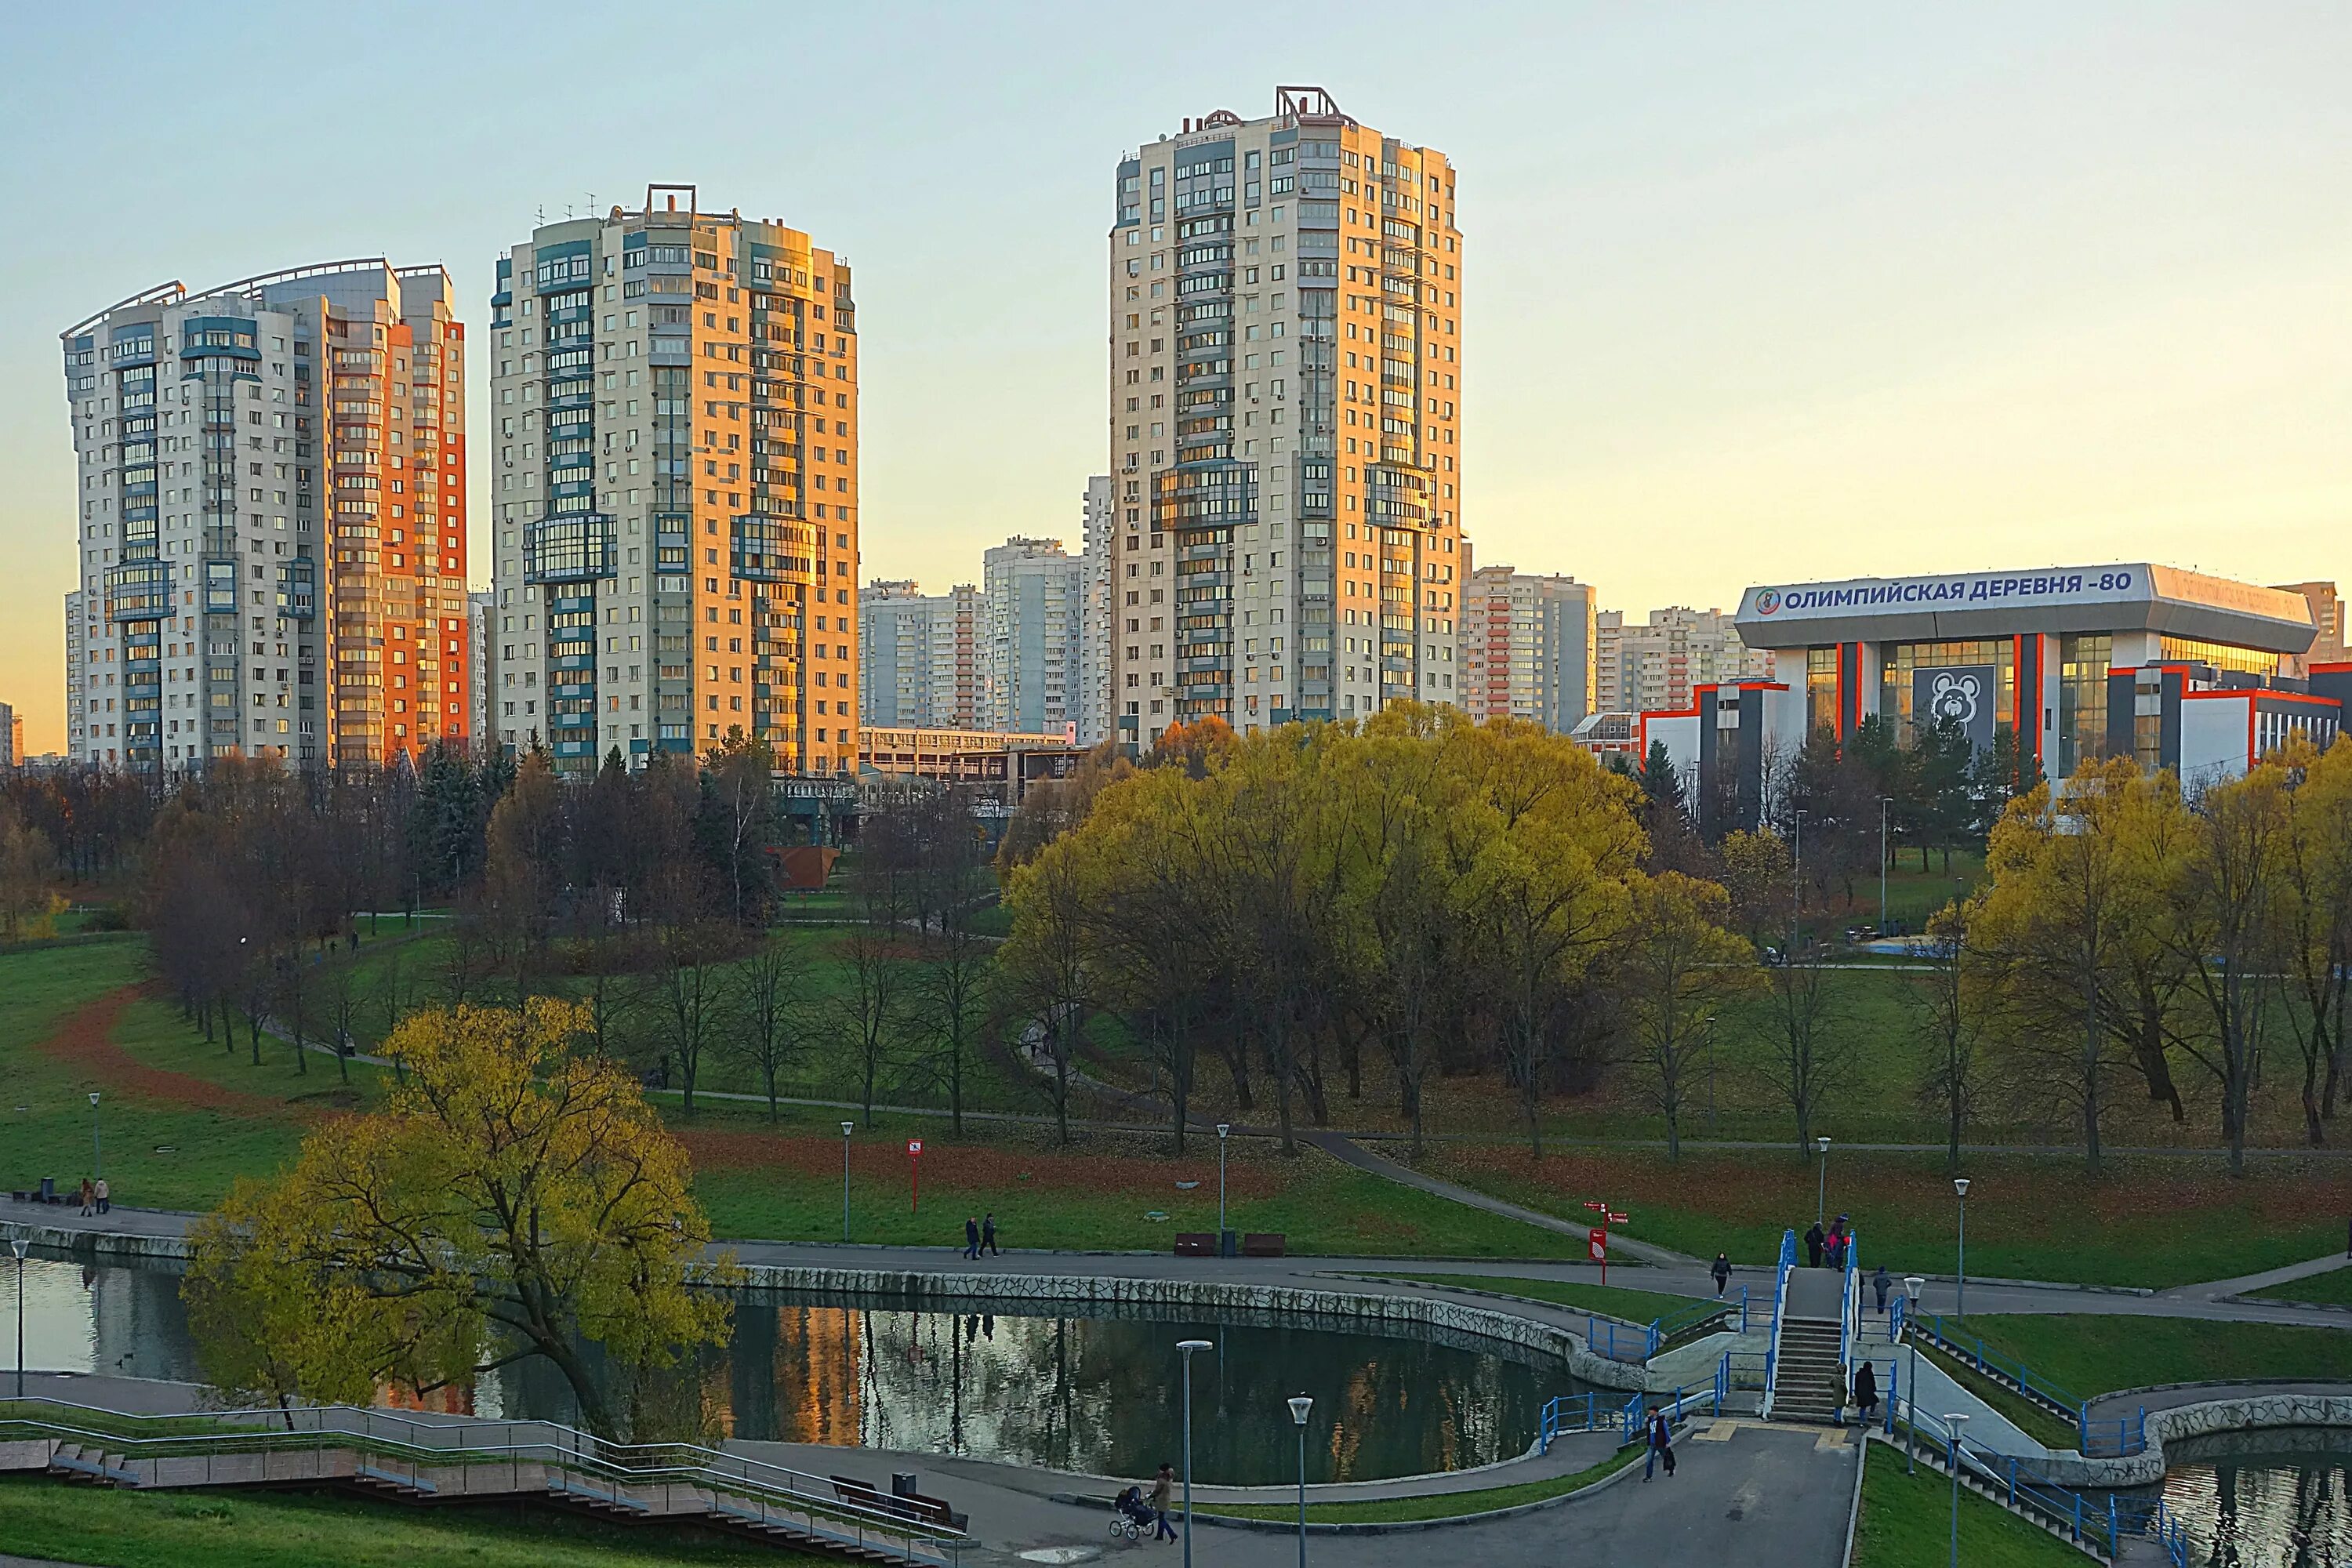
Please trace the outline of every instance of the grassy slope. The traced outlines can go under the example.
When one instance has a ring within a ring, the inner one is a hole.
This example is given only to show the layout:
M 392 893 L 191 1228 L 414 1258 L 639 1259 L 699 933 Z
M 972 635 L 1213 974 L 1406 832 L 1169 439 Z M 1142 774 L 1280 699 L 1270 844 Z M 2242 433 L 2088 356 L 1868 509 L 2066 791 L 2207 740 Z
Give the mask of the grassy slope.
M 1951 1491 L 1950 1479 L 1925 1471 L 1906 1477 L 1900 1454 L 1875 1445 L 1866 1446 L 1862 1511 L 1857 1527 L 1853 1562 L 1856 1568 L 1941 1568 L 1950 1561 Z M 2075 1568 L 2089 1561 L 2072 1547 L 1983 1499 L 1963 1491 L 1959 1504 L 1959 1561 L 1972 1568 Z
M 324 1493 L 142 1492 L 67 1487 L 45 1477 L 0 1477 L 0 1539 L 11 1552 L 113 1568 L 310 1568 L 329 1562 L 345 1568 L 398 1568 L 458 1563 L 477 1568 L 650 1568 L 664 1563 L 796 1565 L 832 1560 L 733 1542 L 697 1531 L 629 1529 L 512 1505 L 421 1510 Z
M 1602 1462 L 1574 1474 L 1545 1480 L 1470 1491 L 1355 1502 L 1311 1504 L 1307 1511 L 1309 1523 L 1391 1522 L 1447 1518 L 1514 1507 L 1560 1496 L 1591 1484 L 1637 1460 L 1643 1451 L 1638 1445 L 1622 1447 Z M 1223 1516 L 1271 1520 L 1296 1520 L 1297 1510 L 1275 1505 L 1220 1505 L 1213 1511 Z
M 2347 1267 L 2269 1287 L 2248 1293 L 2253 1296 L 2287 1301 L 2326 1305 L 2352 1306 L 2352 1267 Z
M 2133 1316 L 2003 1314 L 1947 1322 L 1947 1333 L 1964 1343 L 1974 1338 L 2085 1399 L 2124 1389 L 2196 1381 L 2282 1378 L 2352 1381 L 2352 1330 L 2247 1323 L 2216 1323 L 2186 1319 Z

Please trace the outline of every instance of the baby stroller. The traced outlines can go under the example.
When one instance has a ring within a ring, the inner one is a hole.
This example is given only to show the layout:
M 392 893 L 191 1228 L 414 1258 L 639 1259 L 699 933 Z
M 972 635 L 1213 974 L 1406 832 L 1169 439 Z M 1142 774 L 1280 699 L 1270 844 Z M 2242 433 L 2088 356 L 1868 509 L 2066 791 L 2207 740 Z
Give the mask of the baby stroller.
M 1142 1499 L 1139 1487 L 1129 1485 L 1116 1499 L 1109 1531 L 1112 1536 L 1132 1541 L 1139 1540 L 1142 1531 L 1156 1525 L 1156 1514 Z

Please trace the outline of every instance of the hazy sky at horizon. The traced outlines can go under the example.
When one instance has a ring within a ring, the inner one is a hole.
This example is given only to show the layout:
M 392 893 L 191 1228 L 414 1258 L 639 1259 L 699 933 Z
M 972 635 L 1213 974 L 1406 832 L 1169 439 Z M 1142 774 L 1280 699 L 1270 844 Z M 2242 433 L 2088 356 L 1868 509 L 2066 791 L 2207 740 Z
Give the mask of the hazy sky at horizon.
M 197 289 L 270 268 L 373 253 L 449 267 L 469 326 L 485 321 L 494 258 L 546 214 L 636 202 L 648 181 L 695 181 L 704 205 L 785 218 L 853 261 L 864 337 L 864 575 L 971 580 L 982 548 L 1014 532 L 1075 537 L 1084 479 L 1105 468 L 1103 240 L 1118 154 L 1214 108 L 1265 114 L 1276 82 L 1319 82 L 1365 122 L 1454 158 L 1465 240 L 1463 521 L 1479 560 L 1582 576 L 1611 607 L 1730 604 L 1747 582 L 2147 558 L 2266 582 L 2352 573 L 2352 10 L 2339 4 L 1982 3 L 1909 16 L 1887 5 L 1362 5 L 1318 37 L 1285 7 L 1235 10 L 1230 33 L 1187 44 L 1157 15 L 1081 5 L 784 6 L 574 4 L 17 7 L 1 26 L 0 307 L 0 700 L 20 707 L 34 752 L 62 745 L 62 595 L 74 584 L 74 479 L 56 334 L 106 304 L 174 277 Z M 485 406 L 475 406 L 473 574 L 488 577 Z

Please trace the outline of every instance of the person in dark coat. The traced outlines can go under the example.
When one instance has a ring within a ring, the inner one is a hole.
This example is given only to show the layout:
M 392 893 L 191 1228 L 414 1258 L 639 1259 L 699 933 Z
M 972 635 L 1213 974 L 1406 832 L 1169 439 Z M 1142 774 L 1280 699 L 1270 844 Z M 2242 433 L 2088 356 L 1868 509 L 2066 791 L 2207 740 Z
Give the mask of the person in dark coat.
M 1731 1268 L 1726 1253 L 1719 1252 L 1710 1269 L 1710 1273 L 1714 1281 L 1717 1299 L 1721 1299 L 1725 1294 L 1730 1278 Z
M 1804 1233 L 1803 1241 L 1807 1249 L 1809 1267 L 1820 1268 L 1822 1264 L 1825 1237 L 1822 1225 L 1818 1221 Z
M 982 1234 L 982 1249 L 990 1254 L 1001 1257 L 1001 1248 L 997 1243 L 997 1226 L 992 1211 L 983 1219 Z
M 965 1225 L 965 1246 L 962 1256 L 968 1259 L 975 1259 L 980 1256 L 981 1236 L 977 1220 L 968 1215 Z
M 1890 1292 L 1894 1282 L 1882 1262 L 1870 1280 L 1874 1293 L 1877 1310 L 1883 1315 L 1888 1312 Z
M 1669 1479 L 1675 1475 L 1676 1462 L 1671 1445 L 1671 1430 L 1665 1413 L 1662 1410 L 1653 1410 L 1645 1434 L 1645 1453 L 1644 1481 L 1649 1480 L 1655 1468 L 1662 1463 Z
M 1879 1398 L 1874 1368 L 1865 1360 L 1854 1373 L 1853 1392 L 1854 1402 L 1860 1412 L 1864 1426 L 1874 1424 Z

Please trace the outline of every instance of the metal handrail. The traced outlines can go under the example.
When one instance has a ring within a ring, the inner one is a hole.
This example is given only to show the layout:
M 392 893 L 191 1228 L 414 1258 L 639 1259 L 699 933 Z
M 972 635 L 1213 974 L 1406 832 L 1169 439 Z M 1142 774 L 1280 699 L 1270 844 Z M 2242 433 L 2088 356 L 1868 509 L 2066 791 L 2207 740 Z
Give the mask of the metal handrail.
M 1769 1419 L 1776 1390 L 1780 1358 L 1779 1354 L 1789 1276 L 1796 1262 L 1797 1238 L 1792 1227 L 1785 1230 L 1779 1258 L 1769 1346 L 1766 1358 L 1766 1387 L 1759 1413 L 1762 1418 Z
M 1929 1343 L 1962 1361 L 1979 1373 L 2009 1381 L 2024 1397 L 2074 1423 L 2078 1433 L 2078 1452 L 2090 1457 L 2130 1457 L 2146 1451 L 2146 1406 L 2141 1406 L 2134 1416 L 2094 1422 L 2087 1414 L 2090 1401 L 2035 1373 L 2023 1364 L 1988 1349 L 1980 1338 L 1972 1336 L 1973 1347 L 1946 1332 L 1941 1316 L 1923 1313 L 1906 1321 Z
M 564 1472 L 580 1472 L 614 1487 L 682 1483 L 734 1493 L 761 1506 L 762 1519 L 772 1505 L 800 1514 L 812 1532 L 840 1536 L 824 1524 L 851 1527 L 856 1542 L 897 1541 L 910 1560 L 919 1543 L 950 1563 L 958 1560 L 966 1535 L 898 1513 L 840 1500 L 830 1479 L 688 1444 L 620 1445 L 551 1422 L 463 1420 L 426 1422 L 354 1406 L 313 1406 L 287 1411 L 185 1412 L 173 1415 L 129 1415 L 41 1398 L 0 1402 L 0 1431 L 15 1428 L 132 1459 L 155 1460 L 347 1448 L 407 1462 L 411 1481 L 420 1481 L 425 1466 L 531 1463 Z M 144 1436 L 121 1428 L 159 1422 L 215 1421 L 264 1415 L 274 1425 L 246 1425 L 208 1432 Z M 23 1405 L 44 1405 L 81 1415 L 100 1415 L 114 1429 L 12 1413 Z M 330 1416 L 358 1421 L 357 1427 L 328 1425 Z M 544 1434 L 515 1440 L 518 1428 Z M 378 1426 L 393 1426 L 401 1436 L 380 1433 Z
M 1906 1404 L 1902 1415 L 1915 1439 L 1924 1434 L 1945 1450 L 1944 1461 L 1949 1469 L 1966 1468 L 1995 1493 L 1994 1499 L 2015 1511 L 2034 1515 L 2068 1531 L 2072 1539 L 2102 1551 L 2112 1561 L 2119 1552 L 2126 1510 L 2116 1494 L 2110 1492 L 2104 1504 L 2031 1473 L 2020 1459 L 1969 1441 L 1941 1417 Z M 2172 1539 L 2158 1534 L 2170 1556 L 2175 1541 L 2186 1542 L 2169 1510 L 2163 1510 L 2158 1519 L 2159 1531 L 2169 1518 L 2174 1532 Z M 1891 1441 L 1895 1422 L 1895 1402 L 1889 1401 L 1885 1427 Z M 2176 1568 L 2185 1568 L 2184 1557 L 2175 1556 Z

